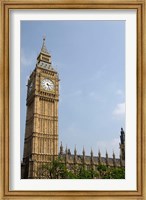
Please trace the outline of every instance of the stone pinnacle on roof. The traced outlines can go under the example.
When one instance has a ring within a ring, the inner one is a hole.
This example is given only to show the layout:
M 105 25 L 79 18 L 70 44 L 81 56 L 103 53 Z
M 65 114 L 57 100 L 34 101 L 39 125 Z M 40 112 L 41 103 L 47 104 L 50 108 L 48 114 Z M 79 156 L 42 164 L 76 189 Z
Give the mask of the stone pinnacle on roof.
M 85 155 L 85 150 L 83 145 L 83 153 L 82 151 L 83 155 Z
M 50 55 L 46 47 L 46 42 L 45 44 L 46 37 L 44 35 L 43 40 L 43 42 L 41 50 L 42 53 L 49 54 Z

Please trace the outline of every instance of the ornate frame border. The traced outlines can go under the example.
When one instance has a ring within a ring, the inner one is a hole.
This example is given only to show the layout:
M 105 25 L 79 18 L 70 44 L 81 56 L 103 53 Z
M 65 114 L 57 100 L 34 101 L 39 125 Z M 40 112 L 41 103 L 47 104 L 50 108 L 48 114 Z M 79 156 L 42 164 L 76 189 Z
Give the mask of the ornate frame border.
M 77 1 L 69 0 L 49 0 L 51 1 L 43 0 L 41 2 L 38 0 L 28 0 L 24 1 L 18 0 L 1 0 L 0 7 L 1 12 L 0 23 L 1 32 L 0 37 L 0 87 L 1 91 L 0 96 L 0 111 L 1 123 L 0 146 L 1 150 L 0 159 L 0 173 L 1 177 L 0 181 L 1 187 L 1 193 L 0 195 L 1 199 L 43 199 L 41 198 L 50 199 L 87 199 L 91 198 L 96 199 L 146 199 L 146 182 L 145 184 L 146 177 L 145 173 L 144 168 L 146 168 L 146 155 L 144 147 L 146 143 L 145 134 L 145 123 L 144 123 L 146 116 L 146 93 L 144 85 L 146 84 L 146 80 L 145 76 L 146 70 L 145 66 L 146 62 L 145 61 L 144 56 L 146 52 L 146 38 L 144 29 L 145 9 L 145 0 L 114 0 L 84 0 L 75 0 Z M 9 141 L 9 74 L 9 10 L 12 9 L 70 9 L 137 9 L 137 77 L 137 111 L 138 109 L 137 118 L 137 185 L 137 191 L 83 191 L 55 191 L 36 191 L 35 193 L 32 191 L 9 191 Z

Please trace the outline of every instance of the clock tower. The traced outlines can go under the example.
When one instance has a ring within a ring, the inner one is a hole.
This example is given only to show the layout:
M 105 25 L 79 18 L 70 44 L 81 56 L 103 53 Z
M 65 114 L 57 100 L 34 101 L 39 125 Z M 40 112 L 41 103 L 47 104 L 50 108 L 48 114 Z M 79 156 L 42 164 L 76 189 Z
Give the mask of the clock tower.
M 38 178 L 38 171 L 43 164 L 51 162 L 58 154 L 58 112 L 59 90 L 59 79 L 57 71 L 54 70 L 52 66 L 51 56 L 46 47 L 45 42 L 45 38 L 43 38 L 43 44 L 40 53 L 37 58 L 37 62 L 36 66 L 34 70 L 31 74 L 28 81 L 27 90 L 27 96 L 26 103 L 27 107 L 26 122 L 25 134 L 24 149 L 23 161 L 21 167 L 22 178 Z

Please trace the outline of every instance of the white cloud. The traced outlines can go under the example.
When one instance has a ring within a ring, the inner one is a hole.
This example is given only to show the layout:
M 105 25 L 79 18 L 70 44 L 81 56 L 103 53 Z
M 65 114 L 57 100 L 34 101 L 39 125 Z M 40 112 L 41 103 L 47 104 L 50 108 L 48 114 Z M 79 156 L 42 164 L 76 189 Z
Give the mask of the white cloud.
M 116 116 L 123 116 L 125 113 L 125 102 L 121 103 L 118 103 L 113 111 L 113 115 Z

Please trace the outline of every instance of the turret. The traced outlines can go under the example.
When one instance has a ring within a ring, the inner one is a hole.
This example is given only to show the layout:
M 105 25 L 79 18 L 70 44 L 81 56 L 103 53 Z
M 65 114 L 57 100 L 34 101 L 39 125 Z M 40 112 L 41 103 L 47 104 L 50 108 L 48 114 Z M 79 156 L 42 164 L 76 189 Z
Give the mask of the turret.
M 91 150 L 91 154 L 90 152 L 91 157 L 90 160 L 91 166 L 91 170 L 94 170 L 95 168 L 94 161 L 92 148 Z
M 116 162 L 115 153 L 113 151 L 113 166 L 116 167 Z
M 102 164 L 101 161 L 101 154 L 99 149 L 98 156 L 98 164 L 101 165 Z
M 77 152 L 76 147 L 75 145 L 74 154 L 74 164 L 78 163 L 77 162 Z
M 68 150 L 66 145 L 65 156 L 65 163 L 67 166 L 68 160 Z
M 85 165 L 85 151 L 83 146 L 83 153 L 82 151 L 83 155 L 83 165 Z
M 121 135 L 120 136 L 121 144 L 125 144 L 125 133 L 122 127 L 121 129 Z
M 109 166 L 109 162 L 107 150 L 106 152 L 106 165 Z
M 63 146 L 61 141 L 60 150 L 60 155 L 63 155 Z
M 95 164 L 94 163 L 93 156 L 93 152 L 91 148 L 91 154 L 90 152 L 91 158 L 91 165 Z
M 123 162 L 121 154 L 120 157 L 120 166 L 123 167 Z
M 125 160 L 125 133 L 123 129 L 124 128 L 121 128 L 120 137 L 120 156 L 122 160 Z

